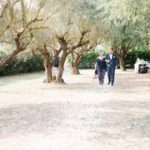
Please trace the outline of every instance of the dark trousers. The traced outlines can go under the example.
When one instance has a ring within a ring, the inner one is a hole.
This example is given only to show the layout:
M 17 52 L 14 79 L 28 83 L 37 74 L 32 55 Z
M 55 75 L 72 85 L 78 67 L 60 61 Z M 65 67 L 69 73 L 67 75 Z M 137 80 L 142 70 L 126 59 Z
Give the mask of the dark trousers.
M 112 86 L 114 84 L 115 74 L 115 67 L 109 66 L 107 66 L 107 70 L 108 78 L 108 82 L 110 85 L 110 82 Z
M 104 80 L 106 72 L 106 70 L 104 69 L 98 69 L 98 74 L 99 82 L 100 84 L 104 84 Z

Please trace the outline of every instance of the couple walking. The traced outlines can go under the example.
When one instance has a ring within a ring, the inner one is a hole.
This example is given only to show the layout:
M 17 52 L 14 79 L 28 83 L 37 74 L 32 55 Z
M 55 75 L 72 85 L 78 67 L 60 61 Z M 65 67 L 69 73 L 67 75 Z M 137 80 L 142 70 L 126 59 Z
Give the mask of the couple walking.
M 108 80 L 108 84 L 113 86 L 114 85 L 115 73 L 116 64 L 117 58 L 115 54 L 114 55 L 114 50 L 115 49 L 111 48 L 109 49 L 109 53 L 104 56 L 104 52 L 101 50 L 99 50 L 99 56 L 96 61 L 96 70 L 98 71 L 96 71 L 98 75 L 99 83 L 101 85 L 105 84 L 104 83 L 105 75 L 107 70 Z

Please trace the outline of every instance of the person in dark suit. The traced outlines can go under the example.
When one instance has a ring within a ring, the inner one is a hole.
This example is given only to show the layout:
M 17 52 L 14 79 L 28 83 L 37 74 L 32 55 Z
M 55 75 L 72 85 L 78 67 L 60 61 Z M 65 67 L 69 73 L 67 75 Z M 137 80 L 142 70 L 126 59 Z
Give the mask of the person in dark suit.
M 108 85 L 111 84 L 113 86 L 114 85 L 115 73 L 116 66 L 117 58 L 114 52 L 114 49 L 112 48 L 109 49 L 109 54 L 108 54 L 105 56 L 106 60 L 107 67 L 108 81 Z

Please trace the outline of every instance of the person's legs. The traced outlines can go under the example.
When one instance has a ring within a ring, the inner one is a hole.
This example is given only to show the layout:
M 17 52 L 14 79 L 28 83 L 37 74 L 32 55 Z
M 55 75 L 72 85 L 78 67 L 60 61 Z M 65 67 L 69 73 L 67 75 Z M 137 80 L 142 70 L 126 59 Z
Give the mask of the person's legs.
M 102 70 L 98 69 L 98 72 L 99 84 L 102 84 Z
M 110 84 L 111 79 L 110 75 L 111 77 L 111 70 L 110 66 L 107 66 L 107 70 L 108 80 L 108 84 Z
M 102 69 L 102 80 L 101 78 L 102 84 L 104 84 L 104 80 L 106 72 L 105 68 L 103 71 Z
M 110 79 L 111 82 L 112 87 L 114 85 L 115 73 L 115 68 L 111 68 L 111 69 L 110 73 L 111 71 L 110 75 L 111 81 Z

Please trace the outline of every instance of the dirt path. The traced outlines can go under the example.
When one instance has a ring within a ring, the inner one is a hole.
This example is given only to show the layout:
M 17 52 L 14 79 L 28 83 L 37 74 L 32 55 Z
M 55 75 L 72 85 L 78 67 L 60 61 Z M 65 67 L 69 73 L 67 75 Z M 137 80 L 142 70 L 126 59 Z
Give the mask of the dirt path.
M 106 85 L 103 88 L 98 85 L 96 80 L 92 81 L 92 77 L 93 71 L 89 70 L 81 71 L 82 75 L 78 76 L 65 75 L 65 80 L 69 83 L 64 86 L 48 85 L 42 84 L 43 73 L 39 73 L 16 76 L 10 77 L 0 78 L 0 150 L 150 150 L 150 75 L 134 75 L 132 71 L 128 71 L 124 73 L 117 71 L 116 85 L 113 87 Z

